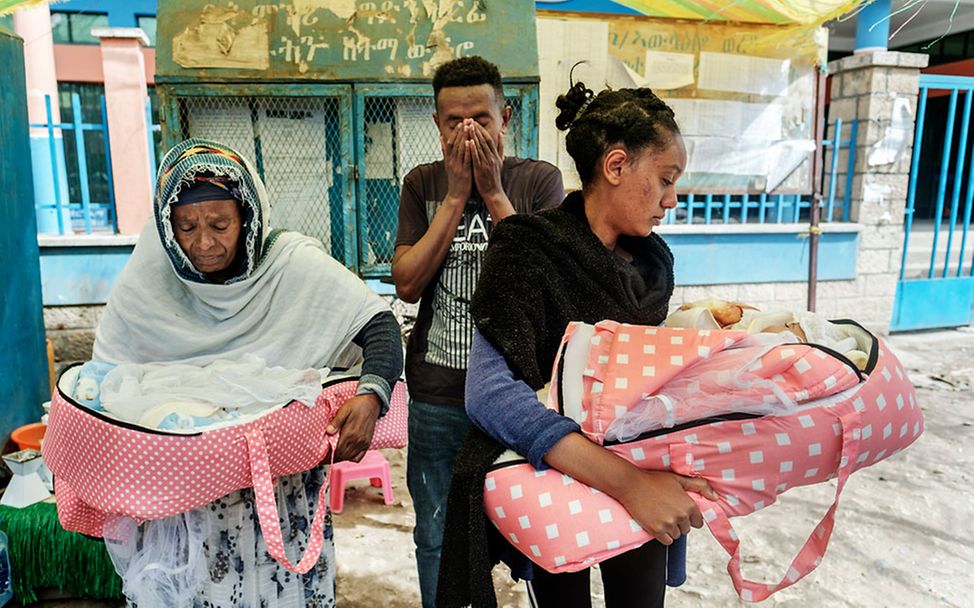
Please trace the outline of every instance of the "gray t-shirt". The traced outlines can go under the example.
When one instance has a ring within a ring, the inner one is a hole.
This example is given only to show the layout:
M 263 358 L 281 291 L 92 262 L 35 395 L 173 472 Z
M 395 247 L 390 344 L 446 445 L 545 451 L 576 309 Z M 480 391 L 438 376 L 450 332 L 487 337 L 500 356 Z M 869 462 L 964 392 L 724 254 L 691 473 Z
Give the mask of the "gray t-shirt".
M 493 223 L 484 203 L 475 192 L 468 202 L 447 255 L 438 273 L 424 291 L 416 324 L 407 344 L 406 367 L 407 385 L 413 398 L 432 403 L 462 405 L 467 360 L 474 328 L 469 312 L 469 304 L 476 286 Z M 448 178 L 442 161 L 416 166 L 404 179 L 400 198 L 399 223 L 396 245 L 413 245 L 424 235 L 448 190 Z M 509 157 L 504 162 L 501 173 L 502 186 L 517 213 L 530 213 L 558 205 L 565 196 L 559 170 L 547 162 Z

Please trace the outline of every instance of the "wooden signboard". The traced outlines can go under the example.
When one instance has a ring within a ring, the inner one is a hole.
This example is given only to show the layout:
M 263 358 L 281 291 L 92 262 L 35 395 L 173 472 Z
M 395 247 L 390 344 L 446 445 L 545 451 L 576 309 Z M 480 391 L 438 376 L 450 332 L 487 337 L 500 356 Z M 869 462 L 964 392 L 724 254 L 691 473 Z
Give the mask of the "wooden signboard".
M 208 4 L 192 0 L 160 0 L 158 14 L 157 74 L 162 81 L 328 80 L 333 81 L 379 80 L 429 80 L 438 64 L 466 55 L 482 55 L 497 64 L 505 79 L 531 81 L 539 77 L 533 0 L 286 0 L 280 3 L 263 0 L 217 0 Z

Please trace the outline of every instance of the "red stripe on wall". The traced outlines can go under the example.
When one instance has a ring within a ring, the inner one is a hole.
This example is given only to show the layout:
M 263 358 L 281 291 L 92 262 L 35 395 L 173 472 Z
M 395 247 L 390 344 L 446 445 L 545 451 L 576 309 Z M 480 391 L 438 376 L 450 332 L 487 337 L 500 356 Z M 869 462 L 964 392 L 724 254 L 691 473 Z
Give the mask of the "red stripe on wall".
M 101 49 L 99 45 L 59 44 L 54 44 L 55 65 L 58 82 L 71 82 L 104 83 L 102 64 Z M 155 48 L 145 48 L 141 50 L 144 56 L 147 84 L 154 85 L 155 60 Z

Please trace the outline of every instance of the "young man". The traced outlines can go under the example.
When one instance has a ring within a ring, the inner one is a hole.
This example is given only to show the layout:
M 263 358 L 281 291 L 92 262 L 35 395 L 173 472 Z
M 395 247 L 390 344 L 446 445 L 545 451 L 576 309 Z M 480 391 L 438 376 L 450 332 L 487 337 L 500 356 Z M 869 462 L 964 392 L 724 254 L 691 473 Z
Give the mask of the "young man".
M 435 105 L 434 121 L 439 131 L 443 160 L 415 167 L 404 179 L 401 193 L 398 236 L 391 270 L 399 298 L 411 303 L 421 299 L 418 317 L 407 346 L 406 365 L 407 384 L 411 396 L 407 464 L 407 481 L 417 515 L 414 536 L 423 607 L 434 607 L 447 496 L 454 459 L 471 424 L 463 408 L 467 359 L 474 327 L 468 310 L 493 224 L 514 213 L 530 213 L 559 204 L 565 196 L 560 172 L 549 163 L 504 156 L 503 136 L 511 119 L 511 109 L 505 102 L 500 74 L 496 66 L 480 57 L 464 57 L 440 66 L 433 78 Z

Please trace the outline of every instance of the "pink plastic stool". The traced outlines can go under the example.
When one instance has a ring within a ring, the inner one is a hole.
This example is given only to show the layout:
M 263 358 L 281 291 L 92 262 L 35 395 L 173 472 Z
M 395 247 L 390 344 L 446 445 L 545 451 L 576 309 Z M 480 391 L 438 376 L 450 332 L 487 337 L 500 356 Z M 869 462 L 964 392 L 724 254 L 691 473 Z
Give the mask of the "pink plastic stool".
M 369 450 L 359 463 L 344 461 L 331 465 L 331 472 L 330 505 L 333 513 L 339 513 L 343 510 L 345 483 L 354 480 L 369 479 L 372 486 L 382 488 L 385 504 L 389 505 L 393 503 L 393 495 L 390 472 L 390 466 L 387 460 L 379 451 Z

